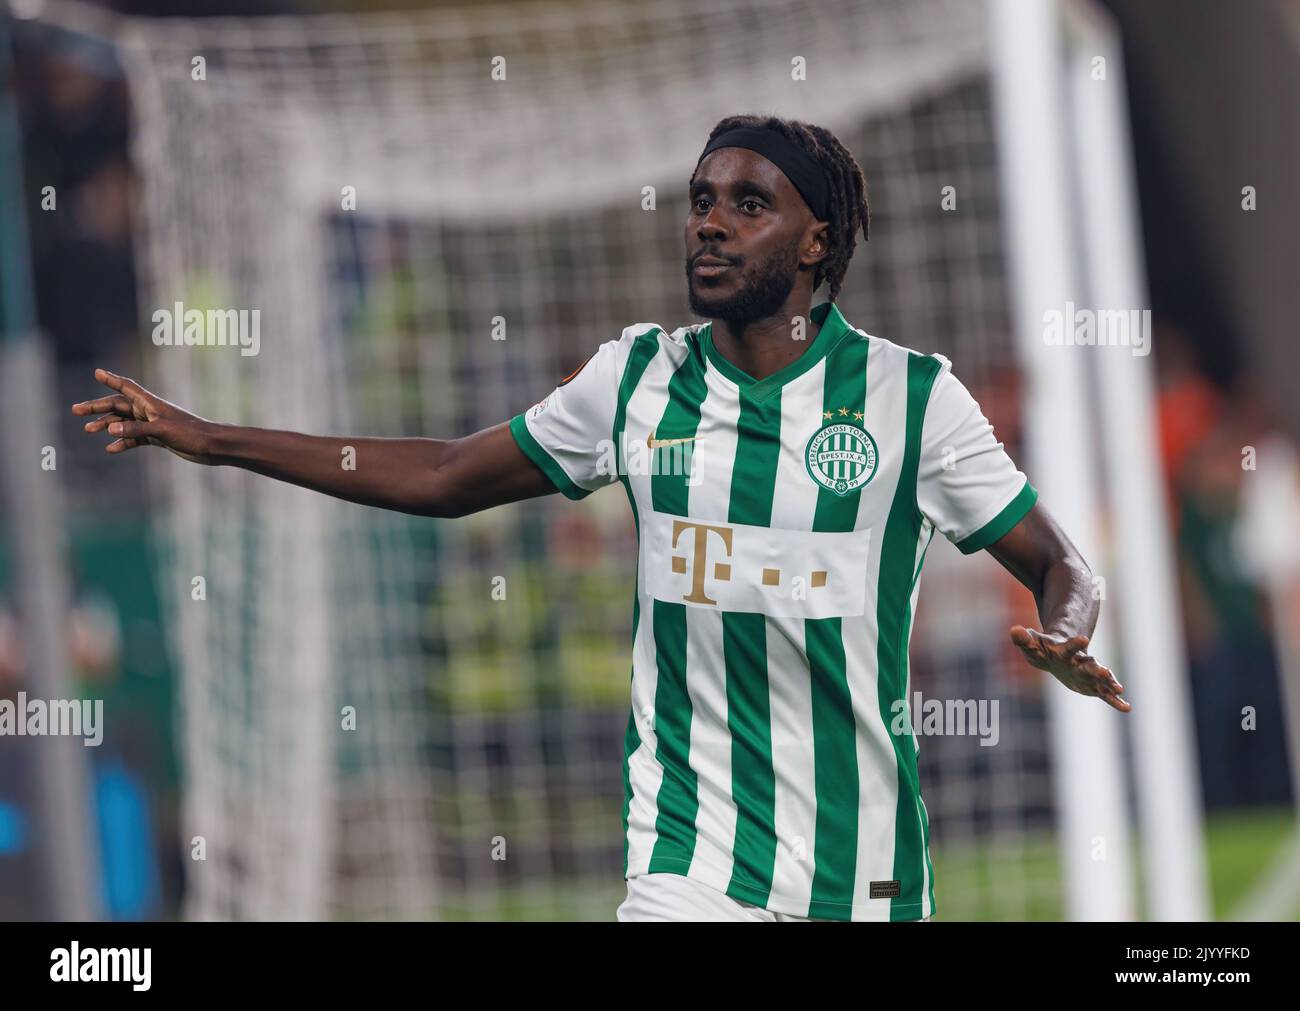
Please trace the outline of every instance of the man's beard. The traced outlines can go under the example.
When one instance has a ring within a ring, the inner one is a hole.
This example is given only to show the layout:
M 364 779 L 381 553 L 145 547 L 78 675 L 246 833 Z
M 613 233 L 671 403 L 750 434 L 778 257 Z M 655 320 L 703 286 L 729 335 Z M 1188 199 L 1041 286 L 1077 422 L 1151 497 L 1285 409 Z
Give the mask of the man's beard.
M 687 261 L 686 268 L 690 309 L 697 315 L 721 320 L 730 323 L 747 323 L 775 315 L 785 303 L 793 288 L 798 268 L 798 246 L 792 246 L 787 250 L 775 253 L 761 265 L 756 273 L 745 278 L 739 291 L 729 294 L 711 292 L 703 287 L 697 288 L 697 279 L 693 276 L 691 261 Z

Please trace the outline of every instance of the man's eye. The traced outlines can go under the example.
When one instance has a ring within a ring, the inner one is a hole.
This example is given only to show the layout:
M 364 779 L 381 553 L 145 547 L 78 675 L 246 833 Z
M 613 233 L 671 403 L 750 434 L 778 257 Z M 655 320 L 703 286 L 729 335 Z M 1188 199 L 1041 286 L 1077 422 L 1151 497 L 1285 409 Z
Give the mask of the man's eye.
M 703 197 L 695 198 L 694 206 L 697 210 L 702 212 L 706 209 L 700 205 L 708 205 L 708 199 Z
M 740 206 L 744 209 L 753 208 L 747 211 L 749 213 L 755 213 L 763 208 L 762 206 L 757 200 L 749 199 L 742 202 Z

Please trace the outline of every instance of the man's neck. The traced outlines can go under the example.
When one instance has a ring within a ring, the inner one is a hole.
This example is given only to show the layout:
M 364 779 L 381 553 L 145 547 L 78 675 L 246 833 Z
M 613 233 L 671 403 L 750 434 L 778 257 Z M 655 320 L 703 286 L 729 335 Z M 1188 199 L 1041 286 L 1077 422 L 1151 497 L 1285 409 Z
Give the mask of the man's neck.
M 761 380 L 780 371 L 805 353 L 812 344 L 821 328 L 810 316 L 811 297 L 805 296 L 799 305 L 794 297 L 777 313 L 771 316 L 741 323 L 716 319 L 711 320 L 711 336 L 714 347 L 721 356 L 754 379 Z

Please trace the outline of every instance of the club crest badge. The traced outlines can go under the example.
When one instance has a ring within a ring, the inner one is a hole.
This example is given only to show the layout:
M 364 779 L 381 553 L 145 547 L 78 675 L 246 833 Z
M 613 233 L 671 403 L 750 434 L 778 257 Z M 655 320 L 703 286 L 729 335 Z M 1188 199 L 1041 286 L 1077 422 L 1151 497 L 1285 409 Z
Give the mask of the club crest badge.
M 855 423 L 847 410 L 841 407 L 840 413 L 845 420 L 841 420 L 831 411 L 831 417 L 810 439 L 805 452 L 805 460 L 809 474 L 816 483 L 839 496 L 845 496 L 865 486 L 873 477 L 877 467 L 878 453 L 874 439 L 866 429 Z

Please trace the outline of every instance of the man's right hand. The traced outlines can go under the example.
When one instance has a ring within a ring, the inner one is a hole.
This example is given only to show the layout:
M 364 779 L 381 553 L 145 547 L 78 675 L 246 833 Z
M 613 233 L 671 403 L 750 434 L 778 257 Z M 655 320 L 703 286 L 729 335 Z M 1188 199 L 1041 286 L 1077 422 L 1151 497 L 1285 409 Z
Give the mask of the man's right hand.
M 458 439 L 313 436 L 294 432 L 214 423 L 194 415 L 142 388 L 132 380 L 97 368 L 95 378 L 116 392 L 112 395 L 72 405 L 76 416 L 101 415 L 85 424 L 86 432 L 105 432 L 116 438 L 106 446 L 108 453 L 118 454 L 142 445 L 158 445 L 187 460 L 210 465 L 230 465 L 356 503 L 430 517 L 459 517 L 505 503 L 551 494 L 558 490 L 549 477 L 519 448 L 506 422 Z
M 213 463 L 210 450 L 212 433 L 216 426 L 149 392 L 132 380 L 101 369 L 95 369 L 94 378 L 116 392 L 112 395 L 74 404 L 71 411 L 77 416 L 102 415 L 84 424 L 84 430 L 90 433 L 105 432 L 118 437 L 105 447 L 108 453 L 121 453 L 141 445 L 162 446 L 186 460 L 207 464 Z

